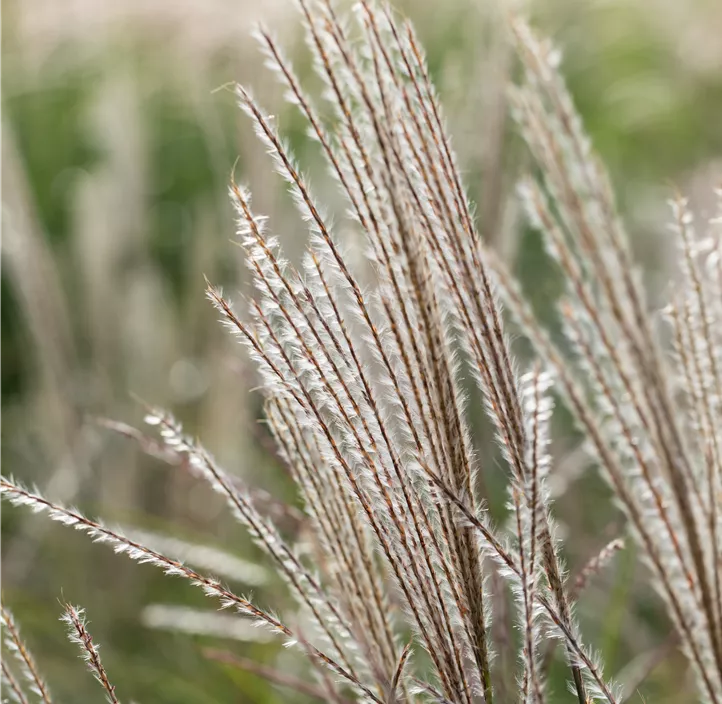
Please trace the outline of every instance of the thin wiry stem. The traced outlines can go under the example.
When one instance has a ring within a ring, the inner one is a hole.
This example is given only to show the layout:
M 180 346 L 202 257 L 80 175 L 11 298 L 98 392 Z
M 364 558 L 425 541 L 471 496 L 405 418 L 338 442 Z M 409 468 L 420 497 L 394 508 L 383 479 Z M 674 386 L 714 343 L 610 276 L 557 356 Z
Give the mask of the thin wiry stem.
M 119 704 L 115 691 L 115 687 L 110 681 L 100 658 L 97 645 L 93 641 L 92 637 L 87 629 L 84 609 L 67 604 L 62 619 L 68 626 L 68 636 L 70 640 L 81 648 L 81 656 L 86 662 L 90 671 L 105 690 L 108 701 L 112 704 Z
M 616 553 L 625 548 L 625 543 L 623 539 L 617 538 L 611 541 L 607 544 L 597 553 L 590 558 L 576 576 L 571 590 L 572 598 L 575 599 L 583 592 L 592 578 L 603 570 L 608 563 L 612 560 Z
M 4 683 L 9 686 L 12 698 L 19 704 L 30 704 L 18 681 L 8 667 L 4 660 L 0 664 L 2 671 Z
M 34 659 L 23 640 L 11 612 L 1 603 L 0 610 L 4 632 L 4 645 L 14 655 L 23 678 L 27 681 L 35 695 L 45 704 L 51 704 L 51 698 L 46 684 L 40 674 Z

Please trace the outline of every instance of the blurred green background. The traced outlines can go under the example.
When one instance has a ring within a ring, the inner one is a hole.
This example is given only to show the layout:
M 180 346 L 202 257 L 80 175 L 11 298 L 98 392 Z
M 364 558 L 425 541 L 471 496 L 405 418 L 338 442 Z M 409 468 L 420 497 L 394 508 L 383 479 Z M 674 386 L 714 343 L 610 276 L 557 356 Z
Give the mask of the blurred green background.
M 204 298 L 203 274 L 233 290 L 244 288 L 245 276 L 226 192 L 230 170 L 253 188 L 256 211 L 271 215 L 271 226 L 292 253 L 305 242 L 305 230 L 230 92 L 215 89 L 233 80 L 247 84 L 278 122 L 330 208 L 343 207 L 296 112 L 286 107 L 250 33 L 259 20 L 277 32 L 302 78 L 314 87 L 294 0 L 5 0 L 2 9 L 2 469 L 58 499 L 115 522 L 220 547 L 267 567 L 216 497 L 180 469 L 147 456 L 132 442 L 98 426 L 95 417 L 112 418 L 139 426 L 144 413 L 134 397 L 172 410 L 229 470 L 278 499 L 294 503 L 293 487 L 268 448 L 253 371 Z M 722 4 L 717 0 L 541 0 L 530 7 L 535 23 L 564 49 L 563 71 L 599 153 L 606 160 L 653 296 L 664 293 L 669 253 L 664 232 L 665 198 L 673 183 L 703 212 L 710 207 L 711 186 L 722 182 Z M 17 509 L 2 507 L 3 592 L 59 701 L 100 701 L 101 693 L 64 637 L 59 598 L 84 605 L 109 671 L 123 701 L 183 703 L 304 701 L 300 694 L 272 687 L 256 676 L 205 658 L 204 647 L 225 650 L 309 678 L 302 659 L 246 629 L 213 637 L 157 627 L 157 619 L 190 626 L 192 619 L 151 607 L 158 604 L 214 610 L 198 591 L 90 543 L 85 537 Z M 505 85 L 515 68 L 491 4 L 481 0 L 405 0 L 396 6 L 413 20 L 424 43 L 483 235 L 513 263 L 526 287 L 543 306 L 558 292 L 537 236 L 520 226 L 512 189 L 527 160 L 506 117 Z M 609 672 L 631 681 L 670 630 L 660 605 L 650 590 L 632 547 L 586 591 L 578 610 L 589 640 L 600 648 Z M 557 443 L 557 510 L 572 571 L 624 528 L 601 481 L 581 463 L 573 441 L 561 433 Z M 681 658 L 667 653 L 640 689 L 638 701 L 679 702 L 692 698 Z M 252 591 L 260 605 L 291 609 L 287 595 L 269 570 L 250 570 L 234 584 L 236 591 Z M 501 468 L 484 479 L 493 511 L 504 504 Z M 494 452 L 480 419 L 474 419 L 479 452 Z M 562 669 L 552 680 L 560 702 L 565 700 Z M 282 516 L 289 532 L 304 537 L 294 516 Z

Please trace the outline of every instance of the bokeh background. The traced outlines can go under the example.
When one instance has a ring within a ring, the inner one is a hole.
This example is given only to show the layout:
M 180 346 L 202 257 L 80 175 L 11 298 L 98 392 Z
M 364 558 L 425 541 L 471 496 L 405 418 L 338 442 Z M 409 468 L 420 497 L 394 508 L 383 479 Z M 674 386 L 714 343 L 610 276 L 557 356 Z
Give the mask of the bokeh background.
M 203 274 L 233 290 L 244 288 L 246 279 L 226 193 L 230 171 L 237 158 L 236 177 L 252 186 L 256 211 L 266 213 L 289 251 L 299 252 L 307 236 L 280 182 L 224 84 L 234 80 L 249 85 L 278 123 L 330 208 L 341 207 L 297 112 L 282 105 L 281 94 L 250 33 L 259 20 L 276 32 L 312 91 L 315 83 L 294 0 L 5 0 L 2 9 L 2 468 L 56 498 L 114 522 L 228 550 L 246 562 L 234 563 L 236 591 L 252 592 L 261 605 L 290 609 L 289 598 L 241 529 L 229 520 L 220 501 L 179 467 L 149 456 L 134 442 L 98 425 L 106 417 L 140 427 L 144 413 L 138 399 L 171 409 L 226 467 L 254 487 L 289 532 L 303 544 L 303 525 L 275 501 L 295 502 L 292 486 L 268 445 L 253 370 L 205 300 Z M 530 9 L 537 25 L 564 49 L 563 71 L 596 146 L 607 163 L 653 298 L 663 296 L 672 257 L 665 235 L 665 199 L 674 186 L 688 194 L 699 212 L 710 210 L 712 186 L 722 182 L 722 4 L 717 0 L 537 0 Z M 207 658 L 210 647 L 308 677 L 301 659 L 241 623 L 195 617 L 195 610 L 215 608 L 192 588 L 131 562 L 43 518 L 4 506 L 2 513 L 2 582 L 5 601 L 13 610 L 59 701 L 100 701 L 100 692 L 64 637 L 59 598 L 85 606 L 107 667 L 124 701 L 181 703 L 306 701 L 300 693 L 271 686 L 255 674 Z M 545 314 L 558 288 L 536 235 L 522 227 L 513 198 L 513 184 L 528 162 L 506 116 L 505 87 L 515 67 L 492 6 L 483 0 L 403 0 L 395 5 L 414 22 L 426 47 L 482 233 L 511 263 Z M 632 548 L 628 546 L 586 592 L 578 607 L 589 640 L 598 646 L 610 672 L 627 681 L 654 664 L 635 701 L 682 702 L 693 697 L 679 656 L 665 646 L 670 629 Z M 557 510 L 571 572 L 624 528 L 606 489 L 579 453 L 560 412 L 555 483 Z M 492 510 L 503 520 L 503 470 L 490 461 L 485 484 Z M 481 453 L 495 453 L 480 417 L 474 417 L 475 441 Z M 559 702 L 565 700 L 562 669 L 552 671 Z

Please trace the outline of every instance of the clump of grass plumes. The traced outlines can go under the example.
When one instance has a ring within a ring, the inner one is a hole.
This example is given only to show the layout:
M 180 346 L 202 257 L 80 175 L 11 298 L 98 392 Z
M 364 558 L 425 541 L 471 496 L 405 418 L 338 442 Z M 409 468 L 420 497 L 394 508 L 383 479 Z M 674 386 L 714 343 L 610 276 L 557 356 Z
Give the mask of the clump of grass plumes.
M 516 701 L 543 704 L 547 697 L 545 654 L 550 641 L 564 647 L 573 699 L 618 704 L 623 697 L 580 632 L 573 610 L 578 593 L 623 545 L 615 539 L 569 582 L 556 538 L 547 479 L 554 470 L 549 440 L 553 390 L 574 415 L 592 456 L 609 481 L 692 665 L 702 700 L 719 704 L 722 696 L 722 483 L 720 478 L 722 374 L 722 264 L 718 239 L 699 239 L 684 199 L 673 201 L 673 226 L 681 251 L 681 282 L 665 312 L 673 350 L 664 350 L 655 316 L 650 316 L 605 172 L 594 156 L 558 70 L 556 52 L 515 15 L 507 21 L 522 67 L 521 81 L 510 90 L 514 114 L 542 176 L 523 180 L 518 189 L 529 219 L 540 231 L 567 287 L 558 309 L 566 340 L 563 344 L 542 327 L 507 270 L 480 239 L 419 42 L 408 23 L 399 21 L 388 8 L 362 0 L 351 18 L 339 17 L 327 0 L 298 0 L 309 43 L 333 116 L 324 120 L 272 36 L 260 29 L 258 41 L 318 144 L 373 266 L 372 285 L 350 263 L 342 234 L 325 213 L 274 123 L 244 86 L 234 90 L 308 228 L 308 248 L 298 267 L 287 260 L 245 188 L 232 181 L 229 191 L 256 294 L 240 314 L 219 288 L 208 283 L 207 296 L 259 367 L 269 428 L 298 488 L 322 558 L 316 573 L 254 502 L 254 497 L 167 413 L 153 410 L 148 415 L 172 457 L 182 456 L 191 473 L 210 484 L 273 562 L 312 625 L 303 632 L 207 576 L 76 511 L 55 504 L 9 479 L 1 480 L 5 497 L 85 532 L 130 557 L 191 581 L 221 603 L 281 635 L 308 657 L 319 676 L 315 695 L 339 702 L 351 696 L 372 702 L 433 701 L 467 704 L 498 701 L 491 625 L 493 574 L 498 571 L 512 589 L 519 635 L 506 643 L 517 649 Z M 509 528 L 492 526 L 476 484 L 490 461 L 469 433 L 464 375 L 474 379 L 508 468 Z M 68 607 L 67 618 L 110 702 L 116 699 L 79 612 Z M 515 363 L 500 301 L 539 354 L 528 370 Z M 413 647 L 425 648 L 430 667 L 415 667 Z

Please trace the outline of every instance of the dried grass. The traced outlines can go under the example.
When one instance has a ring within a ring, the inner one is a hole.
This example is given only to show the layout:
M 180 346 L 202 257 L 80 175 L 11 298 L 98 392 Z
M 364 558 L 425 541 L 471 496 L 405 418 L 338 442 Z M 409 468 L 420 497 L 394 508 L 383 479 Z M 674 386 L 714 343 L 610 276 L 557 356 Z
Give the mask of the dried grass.
M 611 542 L 569 582 L 556 537 L 547 478 L 555 468 L 548 441 L 554 391 L 571 410 L 587 441 L 586 448 L 608 479 L 673 621 L 705 702 L 719 703 L 722 690 L 722 540 L 719 413 L 722 396 L 722 265 L 718 239 L 699 240 L 684 199 L 673 200 L 673 230 L 681 252 L 680 283 L 666 312 L 672 340 L 671 354 L 662 344 L 657 316 L 650 315 L 604 170 L 593 153 L 557 69 L 557 53 L 516 15 L 507 22 L 522 67 L 521 80 L 509 91 L 513 111 L 541 176 L 521 182 L 520 199 L 562 273 L 566 290 L 558 308 L 566 343 L 553 338 L 539 323 L 510 275 L 479 237 L 422 51 L 412 29 L 385 7 L 362 0 L 351 17 L 339 17 L 327 0 L 298 0 L 309 43 L 333 116 L 325 120 L 301 86 L 273 36 L 261 29 L 257 38 L 292 101 L 302 113 L 347 204 L 350 228 L 362 237 L 374 272 L 373 286 L 364 285 L 346 255 L 348 243 L 319 203 L 274 123 L 244 87 L 235 86 L 237 97 L 308 228 L 308 250 L 299 266 L 291 264 L 252 206 L 249 190 L 230 182 L 240 241 L 257 291 L 241 315 L 218 287 L 208 283 L 208 298 L 259 367 L 268 421 L 280 456 L 294 477 L 316 539 L 319 572 L 312 570 L 246 490 L 165 412 L 151 410 L 147 422 L 158 428 L 168 453 L 221 495 L 257 544 L 267 553 L 309 621 L 303 633 L 205 574 L 5 478 L 1 490 L 8 499 L 89 534 L 93 539 L 190 581 L 226 606 L 259 622 L 299 648 L 317 669 L 320 695 L 337 702 L 349 697 L 381 703 L 420 700 L 491 704 L 495 697 L 493 656 L 497 646 L 517 649 L 516 700 L 537 704 L 547 701 L 543 644 L 559 642 L 566 652 L 571 689 L 578 702 L 621 702 L 624 695 L 606 675 L 575 621 L 574 600 L 621 544 Z M 486 471 L 487 455 L 473 444 L 467 421 L 466 375 L 474 379 L 508 469 L 510 527 L 493 527 L 477 487 L 477 474 Z M 492 561 L 513 592 L 519 635 L 495 644 L 492 637 Z M 514 359 L 500 300 L 539 354 L 539 361 L 522 370 Z M 67 617 L 110 701 L 116 697 L 78 612 L 69 607 Z M 426 649 L 430 670 L 415 669 L 413 647 Z M 8 671 L 8 685 L 22 697 L 22 683 Z M 413 630 L 412 644 L 404 644 L 402 623 Z

